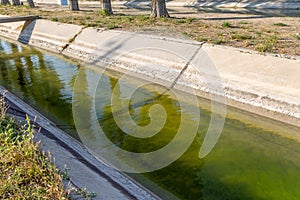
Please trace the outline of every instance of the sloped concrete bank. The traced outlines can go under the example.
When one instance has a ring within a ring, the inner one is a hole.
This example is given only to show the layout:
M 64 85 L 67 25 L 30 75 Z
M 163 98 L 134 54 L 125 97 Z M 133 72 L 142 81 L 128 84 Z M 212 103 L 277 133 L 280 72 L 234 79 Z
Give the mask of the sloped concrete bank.
M 209 98 L 211 93 L 217 93 L 209 88 L 207 78 L 214 79 L 208 66 L 216 69 L 223 82 L 223 88 L 227 100 L 227 104 L 236 107 L 294 125 L 300 126 L 300 58 L 283 55 L 264 55 L 248 50 L 200 43 L 195 41 L 153 36 L 129 32 L 87 28 L 75 25 L 52 22 L 43 19 L 34 21 L 25 27 L 23 22 L 0 24 L 0 35 L 20 42 L 87 62 L 107 66 L 112 69 L 127 73 L 131 72 L 133 75 L 157 82 L 166 86 L 180 89 L 191 88 L 199 95 Z

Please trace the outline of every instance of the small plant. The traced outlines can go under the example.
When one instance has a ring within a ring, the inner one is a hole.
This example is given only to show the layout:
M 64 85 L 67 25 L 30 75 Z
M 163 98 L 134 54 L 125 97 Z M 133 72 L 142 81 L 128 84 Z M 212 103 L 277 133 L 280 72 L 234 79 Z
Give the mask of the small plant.
M 271 52 L 274 47 L 275 49 L 275 47 L 278 42 L 278 38 L 275 36 L 273 36 L 269 38 L 264 38 L 264 40 L 259 44 L 255 46 L 255 49 L 260 52 Z
M 298 40 L 300 40 L 300 35 L 295 35 L 294 37 Z
M 103 16 L 108 16 L 112 14 L 106 10 L 102 10 L 98 13 Z
M 114 24 L 108 24 L 107 29 L 111 30 L 112 29 L 118 28 L 118 26 Z
M 243 40 L 247 40 L 252 39 L 252 36 L 250 35 L 242 34 L 239 33 L 232 35 L 232 39 L 239 41 Z
M 243 21 L 239 22 L 239 24 L 250 24 L 250 23 L 246 21 Z
M 261 32 L 257 31 L 253 32 L 259 36 L 263 35 L 262 34 Z
M 214 39 L 213 44 L 222 44 L 224 41 L 221 39 L 219 38 L 215 40 Z
M 180 19 L 176 20 L 176 23 L 178 24 L 185 23 L 185 19 Z
M 199 37 L 198 36 L 197 41 L 203 42 L 207 42 L 208 40 L 208 38 L 203 37 Z
M 186 21 L 186 23 L 190 24 L 192 22 L 196 20 L 196 18 L 188 18 L 184 21 Z
M 93 192 L 86 191 L 88 190 L 85 188 L 80 188 L 76 190 L 75 193 L 75 194 L 80 196 L 81 197 L 86 199 L 87 200 L 91 200 L 93 198 L 97 197 L 97 193 Z
M 289 26 L 287 24 L 280 22 L 279 23 L 275 23 L 272 25 L 277 26 L 284 27 L 285 26 Z
M 59 173 L 63 180 L 70 180 L 69 172 L 69 168 L 66 167 L 68 166 L 65 166 L 63 171 L 59 171 Z
M 181 33 L 184 35 L 190 37 L 192 36 L 191 33 L 185 32 L 185 31 Z
M 91 16 L 88 15 L 84 18 L 87 20 L 91 19 Z
M 54 17 L 49 19 L 52 21 L 57 22 L 59 21 L 57 17 Z
M 225 28 L 229 28 L 233 26 L 228 22 L 223 22 L 222 27 Z

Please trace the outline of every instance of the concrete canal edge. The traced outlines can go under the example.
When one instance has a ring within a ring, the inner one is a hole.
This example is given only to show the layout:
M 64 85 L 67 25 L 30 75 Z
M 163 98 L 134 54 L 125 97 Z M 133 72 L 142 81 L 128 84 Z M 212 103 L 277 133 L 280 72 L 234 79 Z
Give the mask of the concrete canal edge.
M 107 65 L 111 69 L 126 73 L 171 87 L 183 90 L 190 87 L 197 95 L 209 98 L 211 92 L 207 84 L 206 77 L 214 77 L 209 70 L 197 70 L 197 68 L 204 69 L 208 64 L 216 68 L 223 82 L 223 87 L 228 105 L 300 127 L 300 81 L 299 77 L 300 71 L 300 58 L 284 55 L 260 54 L 250 50 L 200 43 L 195 41 L 153 36 L 129 32 L 87 28 L 75 25 L 65 24 L 39 19 L 29 23 L 19 22 L 0 24 L 0 36 L 49 51 L 77 59 L 84 62 L 102 66 Z M 75 178 L 78 174 L 78 184 L 83 182 L 91 184 L 83 187 L 92 188 L 101 185 L 107 193 L 103 195 L 115 195 L 116 199 L 159 199 L 155 195 L 123 174 L 114 170 L 103 162 L 95 158 L 80 144 L 59 130 L 46 119 L 19 99 L 8 93 L 9 100 L 18 107 L 31 116 L 39 116 L 37 123 L 45 129 L 53 137 L 47 137 L 42 134 L 38 136 L 45 144 L 45 148 L 50 150 L 59 164 L 66 162 L 61 152 L 71 152 L 68 160 L 76 160 L 79 164 L 75 169 L 83 169 L 78 172 L 74 171 Z M 88 175 L 81 173 L 86 170 L 92 173 Z M 95 176 L 95 169 L 99 170 Z M 96 180 L 100 184 L 93 184 Z

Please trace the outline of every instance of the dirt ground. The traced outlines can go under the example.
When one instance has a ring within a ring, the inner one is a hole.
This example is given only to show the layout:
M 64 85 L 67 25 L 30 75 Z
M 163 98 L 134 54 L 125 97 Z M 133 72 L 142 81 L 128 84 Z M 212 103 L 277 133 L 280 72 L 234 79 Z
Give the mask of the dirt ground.
M 59 22 L 76 24 L 85 26 L 112 29 L 127 30 L 136 32 L 180 38 L 187 38 L 210 43 L 245 48 L 258 51 L 262 53 L 266 52 L 282 54 L 293 56 L 300 56 L 300 10 L 297 17 L 289 17 L 279 11 L 274 15 L 265 14 L 260 12 L 243 10 L 226 10 L 206 9 L 198 10 L 190 8 L 176 7 L 168 7 L 171 18 L 155 19 L 148 16 L 150 12 L 149 7 L 140 7 L 136 8 L 121 6 L 113 7 L 114 15 L 110 16 L 103 15 L 100 10 L 100 3 L 99 5 L 81 6 L 81 11 L 73 12 L 68 10 L 68 7 L 44 5 L 33 9 L 26 7 L 0 6 L 0 14 L 11 15 L 38 15 L 46 19 Z

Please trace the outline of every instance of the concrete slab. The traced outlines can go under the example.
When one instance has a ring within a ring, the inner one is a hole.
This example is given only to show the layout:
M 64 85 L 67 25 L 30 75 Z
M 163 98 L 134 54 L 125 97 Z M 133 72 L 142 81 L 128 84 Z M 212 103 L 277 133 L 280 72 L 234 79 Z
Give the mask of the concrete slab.
M 177 39 L 162 37 L 158 37 L 121 31 L 106 31 L 89 28 L 83 30 L 81 34 L 68 47 L 63 53 L 65 55 L 81 59 L 88 63 L 94 63 L 103 62 L 108 65 L 112 64 L 129 71 L 154 77 L 169 81 L 171 82 L 175 80 L 191 56 L 202 44 L 194 41 L 175 40 Z
M 62 51 L 65 46 L 82 30 L 82 27 L 80 26 L 69 24 L 65 24 L 54 22 L 46 20 L 35 20 L 22 30 L 19 36 L 19 41 L 25 43 L 48 50 L 55 51 L 53 52 L 58 52 Z
M 14 40 L 18 40 L 20 33 L 25 22 L 15 22 L 11 23 L 6 23 L 0 24 L 0 35 L 1 35 L 10 39 Z M 0 17 L 8 17 L 10 16 L 4 15 L 0 15 Z
M 242 103 L 251 105 L 255 107 L 265 108 L 267 110 L 273 111 L 300 119 L 300 81 L 299 77 L 300 71 L 300 59 L 289 59 L 277 57 L 273 55 L 262 55 L 252 51 L 222 46 L 217 46 L 208 44 L 204 44 L 201 50 L 205 52 L 208 58 L 212 62 L 212 66 L 216 68 L 223 82 L 226 97 Z M 209 71 L 202 71 L 202 75 L 195 67 L 199 67 L 201 69 L 208 65 L 208 61 L 204 60 L 199 53 L 192 63 L 197 66 L 190 65 L 178 82 L 179 84 L 192 86 L 197 89 L 208 90 L 206 86 L 207 82 L 203 74 L 209 74 Z

